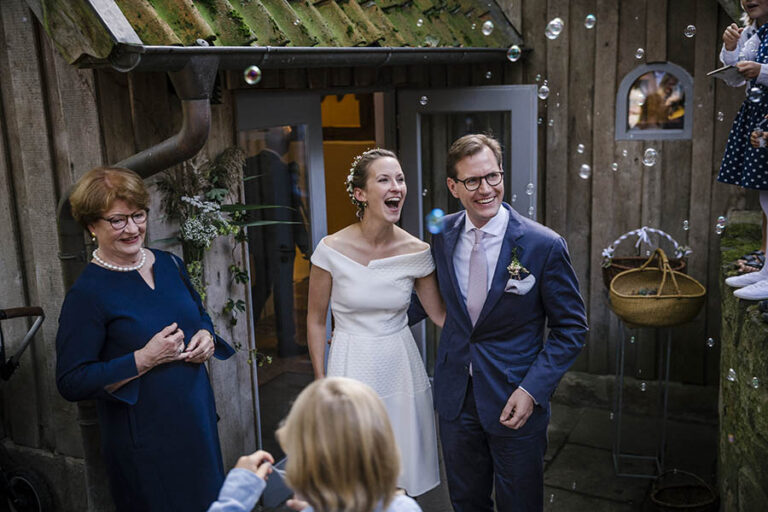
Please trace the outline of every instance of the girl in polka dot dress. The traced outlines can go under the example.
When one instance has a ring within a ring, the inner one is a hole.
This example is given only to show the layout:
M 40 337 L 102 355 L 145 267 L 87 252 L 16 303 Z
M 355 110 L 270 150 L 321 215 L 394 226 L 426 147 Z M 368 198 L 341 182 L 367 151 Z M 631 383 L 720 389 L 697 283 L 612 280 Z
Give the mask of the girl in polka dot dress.
M 743 79 L 727 82 L 730 86 L 741 86 L 746 84 L 747 96 L 733 123 L 717 179 L 721 182 L 759 190 L 761 206 L 764 213 L 768 213 L 768 150 L 750 145 L 750 134 L 762 124 L 763 118 L 768 112 L 768 22 L 768 0 L 742 0 L 741 4 L 746 13 L 743 18 L 745 26 L 729 25 L 723 35 L 724 44 L 719 58 L 726 65 L 735 65 Z M 750 300 L 768 299 L 768 265 L 764 265 L 760 271 L 727 278 L 726 285 L 738 288 L 733 294 L 739 298 Z

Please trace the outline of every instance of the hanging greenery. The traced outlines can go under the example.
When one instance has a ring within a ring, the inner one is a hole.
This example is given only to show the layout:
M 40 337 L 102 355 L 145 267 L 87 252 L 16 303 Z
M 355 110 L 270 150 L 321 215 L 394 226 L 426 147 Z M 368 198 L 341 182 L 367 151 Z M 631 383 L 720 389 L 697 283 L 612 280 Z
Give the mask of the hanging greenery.
M 218 237 L 232 237 L 232 262 L 228 267 L 231 283 L 247 285 L 249 273 L 235 262 L 235 251 L 246 239 L 244 228 L 278 223 L 280 221 L 261 221 L 245 222 L 246 211 L 278 207 L 271 205 L 246 205 L 237 201 L 242 168 L 245 162 L 245 154 L 239 147 L 231 147 L 223 151 L 211 161 L 201 154 L 162 174 L 156 184 L 162 195 L 161 208 L 167 219 L 177 222 L 179 226 L 178 236 L 160 241 L 177 241 L 181 243 L 184 261 L 191 281 L 204 302 L 206 295 L 206 284 L 204 278 L 204 254 Z M 239 313 L 246 311 L 245 302 L 240 299 L 229 298 L 221 310 L 233 326 L 237 323 Z M 251 349 L 249 353 L 249 359 L 255 357 L 259 365 L 271 362 L 271 358 Z M 235 343 L 235 349 L 242 349 L 240 343 Z

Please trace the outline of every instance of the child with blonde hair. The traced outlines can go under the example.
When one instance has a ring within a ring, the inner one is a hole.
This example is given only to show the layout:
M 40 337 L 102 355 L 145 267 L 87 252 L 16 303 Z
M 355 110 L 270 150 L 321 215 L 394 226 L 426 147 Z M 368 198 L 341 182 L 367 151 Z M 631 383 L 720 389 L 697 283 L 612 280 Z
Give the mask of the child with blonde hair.
M 414 500 L 397 492 L 396 484 L 400 469 L 400 457 L 388 416 L 381 400 L 371 388 L 356 380 L 340 377 L 329 377 L 315 381 L 300 393 L 283 424 L 277 431 L 277 438 L 287 457 L 285 480 L 296 494 L 296 498 L 287 504 L 296 510 L 308 512 L 417 512 L 421 510 Z M 209 512 L 236 512 L 252 510 L 266 485 L 273 461 L 269 454 L 261 451 L 247 457 L 242 457 L 235 468 L 228 475 L 217 501 L 209 507 Z

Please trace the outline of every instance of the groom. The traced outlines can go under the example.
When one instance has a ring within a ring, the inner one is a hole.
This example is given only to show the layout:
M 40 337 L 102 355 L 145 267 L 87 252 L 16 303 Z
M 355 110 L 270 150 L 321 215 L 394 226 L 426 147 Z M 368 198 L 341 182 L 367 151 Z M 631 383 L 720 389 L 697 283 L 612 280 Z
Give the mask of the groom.
M 522 216 L 502 201 L 504 189 L 500 144 L 488 135 L 471 134 L 454 141 L 447 157 L 447 187 L 462 204 L 465 210 L 446 217 L 443 232 L 433 237 L 433 251 L 440 288 L 448 312 L 439 345 L 435 369 L 434 392 L 450 496 L 455 512 L 494 512 L 491 495 L 494 488 L 498 511 L 541 511 L 543 507 L 543 461 L 547 443 L 547 429 L 550 413 L 549 400 L 559 381 L 581 351 L 587 330 L 585 308 L 564 239 L 544 226 Z M 415 301 L 410 313 L 412 323 L 424 317 Z

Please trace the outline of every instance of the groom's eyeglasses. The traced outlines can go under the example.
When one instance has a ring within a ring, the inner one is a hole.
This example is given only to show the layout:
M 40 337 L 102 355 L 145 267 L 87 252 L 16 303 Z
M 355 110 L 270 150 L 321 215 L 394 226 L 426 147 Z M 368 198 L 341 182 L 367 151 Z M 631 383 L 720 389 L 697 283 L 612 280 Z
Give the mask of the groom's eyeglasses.
M 454 181 L 462 183 L 468 191 L 474 191 L 479 188 L 483 179 L 484 179 L 489 186 L 493 187 L 499 185 L 502 181 L 504 173 L 503 171 L 496 171 L 480 177 L 472 177 L 464 179 L 450 178 Z

